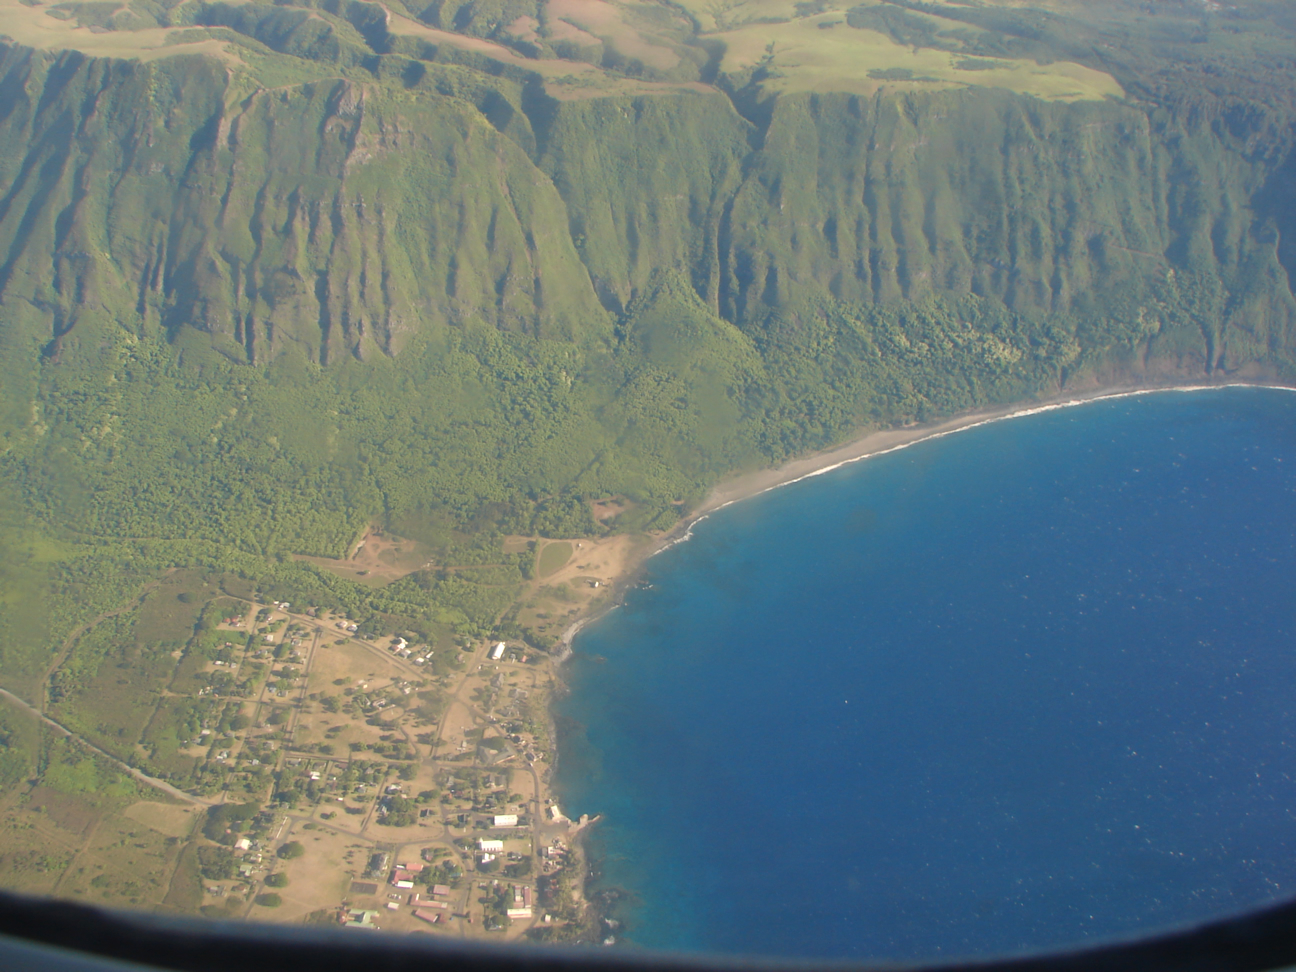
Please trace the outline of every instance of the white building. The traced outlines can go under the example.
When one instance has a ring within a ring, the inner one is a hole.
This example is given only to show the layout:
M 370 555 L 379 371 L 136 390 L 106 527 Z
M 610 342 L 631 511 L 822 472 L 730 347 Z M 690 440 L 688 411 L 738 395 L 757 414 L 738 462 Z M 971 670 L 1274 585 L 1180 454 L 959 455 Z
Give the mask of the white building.
M 502 853 L 504 849 L 504 844 L 502 840 L 484 839 L 478 839 L 479 850 L 482 852 Z
M 506 644 L 503 642 L 498 642 L 491 651 L 489 655 L 490 660 L 497 661 L 501 659 L 506 648 Z
M 507 814 L 503 815 L 495 815 L 493 818 L 493 826 L 497 828 L 508 827 L 516 827 L 518 824 L 518 815 L 514 814 Z

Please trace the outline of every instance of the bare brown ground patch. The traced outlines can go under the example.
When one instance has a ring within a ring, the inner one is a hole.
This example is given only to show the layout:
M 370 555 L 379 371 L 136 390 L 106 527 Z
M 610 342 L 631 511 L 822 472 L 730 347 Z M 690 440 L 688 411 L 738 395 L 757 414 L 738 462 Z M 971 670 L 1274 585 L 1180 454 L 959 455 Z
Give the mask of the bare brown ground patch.
M 505 28 L 507 33 L 523 41 L 534 42 L 538 40 L 537 29 L 540 23 L 536 18 L 526 15 L 522 15 L 517 18 Z
M 431 551 L 426 545 L 414 540 L 397 536 L 387 532 L 370 531 L 358 543 L 347 559 L 339 559 L 299 555 L 295 558 L 327 570 L 341 577 L 371 586 L 382 586 L 427 566 L 431 561 Z
M 613 519 L 633 507 L 633 503 L 623 496 L 615 496 L 606 499 L 591 501 L 591 513 L 597 522 L 606 522 Z
M 685 93 L 716 94 L 718 89 L 699 82 L 656 82 L 633 78 L 619 78 L 608 74 L 591 79 L 572 76 L 550 79 L 545 82 L 545 91 L 549 96 L 562 101 L 588 100 L 597 98 L 616 97 L 652 96 Z
M 361 682 L 371 682 L 376 679 L 387 681 L 403 676 L 402 670 L 393 662 L 358 642 L 349 641 L 340 645 L 328 643 L 326 634 L 325 640 L 315 652 L 307 682 L 307 693 L 341 695 L 346 687 L 356 688 Z M 343 685 L 333 684 L 339 679 L 345 680 Z
M 473 715 L 465 704 L 455 699 L 448 708 L 442 720 L 440 737 L 442 745 L 437 755 L 445 757 L 464 751 L 471 751 L 472 745 L 463 746 L 465 734 L 474 728 L 475 722 Z M 470 682 L 465 682 L 465 689 L 469 688 Z
M 563 567 L 532 584 L 518 616 L 519 623 L 532 627 L 544 635 L 556 638 L 562 636 L 575 620 L 596 610 L 610 598 L 616 583 L 629 573 L 643 556 L 652 549 L 655 539 L 643 535 L 635 536 L 622 534 L 605 538 L 572 541 L 573 555 Z
M 662 70 L 671 70 L 679 64 L 679 55 L 669 47 L 655 43 L 634 23 L 634 4 L 616 4 L 601 0 L 549 0 L 547 7 L 550 23 L 561 21 L 573 25 L 598 38 L 606 38 L 625 57 L 639 60 L 645 65 Z
M 566 20 L 551 16 L 548 23 L 550 38 L 555 41 L 568 41 L 584 47 L 601 47 L 600 39 Z
M 349 756 L 352 743 L 378 743 L 383 734 L 394 733 L 403 738 L 400 727 L 394 724 L 408 719 L 409 709 L 419 704 L 415 686 L 407 696 L 397 686 L 418 679 L 382 652 L 372 650 L 360 642 L 351 641 L 316 650 L 307 683 L 307 693 L 333 697 L 339 703 L 346 702 L 346 689 L 360 690 L 373 694 L 391 694 L 397 699 L 380 713 L 367 709 L 362 712 L 328 712 L 322 702 L 306 701 L 299 710 L 292 748 L 307 751 L 321 743 L 332 747 L 332 758 L 344 760 Z M 376 713 L 382 716 L 379 725 L 369 726 L 365 721 Z
M 122 816 L 168 837 L 188 837 L 193 830 L 196 823 L 201 816 L 201 812 L 195 808 L 176 804 L 170 804 L 153 801 L 142 801 L 124 808 L 121 812 Z
M 43 785 L 33 788 L 26 802 L 28 808 L 37 813 L 41 813 L 59 827 L 73 835 L 84 836 L 90 828 L 102 815 L 102 811 L 74 795 L 67 794 Z
M 19 0 L 0 0 L 0 34 L 7 35 L 21 44 L 41 50 L 75 50 L 98 57 L 137 58 L 144 61 L 180 54 L 205 54 L 217 57 L 229 64 L 242 64 L 226 43 L 213 39 L 196 39 L 192 42 L 176 43 L 182 33 L 192 33 L 189 28 L 152 28 L 130 31 L 98 31 L 79 26 L 74 20 L 61 20 L 49 15 L 47 7 L 43 5 L 29 6 Z
M 164 900 L 170 888 L 170 878 L 183 845 L 177 838 L 166 836 L 120 814 L 109 814 L 98 826 L 59 889 L 59 893 L 113 906 L 155 908 Z
M 283 904 L 277 908 L 252 907 L 250 918 L 283 922 L 298 921 L 315 910 L 338 908 L 347 897 L 351 881 L 363 871 L 369 852 L 368 844 L 358 849 L 353 847 L 357 842 L 355 835 L 336 832 L 324 826 L 308 829 L 298 824 L 284 838 L 301 842 L 305 849 L 303 857 L 279 862 L 276 871 L 287 876 L 290 882 L 286 888 L 257 890 L 272 890 L 282 898 Z M 347 850 L 354 851 L 348 861 Z

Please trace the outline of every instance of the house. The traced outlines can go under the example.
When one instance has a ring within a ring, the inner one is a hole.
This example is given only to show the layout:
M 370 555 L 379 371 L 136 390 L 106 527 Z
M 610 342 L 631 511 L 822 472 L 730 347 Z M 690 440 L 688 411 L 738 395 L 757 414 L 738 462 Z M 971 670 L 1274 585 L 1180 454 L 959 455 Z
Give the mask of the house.
M 497 828 L 516 827 L 518 824 L 518 815 L 514 814 L 505 814 L 503 815 L 494 815 L 493 820 L 493 827 Z
M 478 851 L 485 852 L 502 853 L 504 850 L 504 844 L 502 840 L 490 839 L 478 839 Z
M 429 923 L 438 923 L 442 920 L 442 916 L 438 913 L 423 909 L 416 909 L 414 912 L 415 917 Z
M 519 908 L 509 908 L 506 913 L 509 920 L 526 919 L 530 919 L 533 915 L 531 907 L 521 907 Z
M 437 884 L 439 885 L 433 885 L 430 890 L 433 895 L 446 897 L 451 894 L 451 890 L 448 886 Z
M 342 923 L 348 927 L 363 928 L 371 930 L 376 930 L 380 927 L 373 922 L 381 914 L 375 910 L 368 910 L 350 909 L 342 919 Z
M 499 642 L 494 646 L 489 655 L 490 660 L 497 661 L 501 659 L 506 648 L 506 644 L 503 642 Z

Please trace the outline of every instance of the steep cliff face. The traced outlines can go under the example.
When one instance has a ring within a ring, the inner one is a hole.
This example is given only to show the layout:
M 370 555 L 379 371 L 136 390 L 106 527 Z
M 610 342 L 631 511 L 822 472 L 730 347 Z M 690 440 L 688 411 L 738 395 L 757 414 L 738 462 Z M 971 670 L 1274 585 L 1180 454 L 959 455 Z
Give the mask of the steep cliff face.
M 1088 312 L 1118 294 L 1139 301 L 1187 274 L 1199 289 L 1203 355 L 1221 364 L 1230 338 L 1237 356 L 1263 355 L 1267 345 L 1290 341 L 1292 296 L 1278 248 L 1285 209 L 1252 204 L 1267 182 L 1279 183 L 1291 141 L 1284 117 L 1261 113 L 1237 119 L 1222 102 L 1206 101 L 1151 111 L 1121 104 L 1058 104 L 997 92 L 861 96 L 807 94 L 778 98 L 764 132 L 711 101 L 704 119 L 695 103 L 670 127 L 659 120 L 671 103 L 629 104 L 610 101 L 561 106 L 542 163 L 564 195 L 591 279 L 610 306 L 619 307 L 661 266 L 689 266 L 698 294 L 724 317 L 751 329 L 772 313 L 819 294 L 865 304 L 968 292 L 997 299 L 1014 309 L 1044 313 Z
M 53 57 L 10 48 L 0 63 L 3 143 L 26 148 L 4 154 L 0 208 L 1 286 L 5 304 L 27 303 L 44 314 L 55 342 L 85 313 L 102 313 L 175 332 L 184 326 L 207 330 L 232 353 L 256 360 L 294 343 L 323 363 L 340 353 L 396 353 L 412 329 L 474 317 L 504 329 L 564 338 L 608 329 L 567 229 L 564 204 L 552 184 L 538 175 L 517 143 L 499 133 L 469 102 L 437 95 L 406 103 L 386 87 L 332 79 L 248 92 L 237 90 L 220 62 L 196 56 L 142 64 L 65 55 Z
M 1090 325 L 1122 307 L 1139 318 L 1144 352 L 1186 356 L 1205 370 L 1259 362 L 1278 369 L 1295 343 L 1291 286 L 1292 123 L 1288 107 L 1197 91 L 1154 102 L 1053 101 L 991 88 L 932 90 L 883 86 L 872 94 L 761 92 L 756 80 L 732 98 L 714 86 L 657 84 L 607 91 L 560 84 L 508 62 L 483 71 L 473 53 L 419 39 L 423 53 L 373 53 L 415 43 L 376 18 L 372 4 L 355 3 L 305 18 L 273 8 L 202 5 L 196 17 L 257 44 L 224 58 L 196 55 L 129 61 L 6 46 L 0 61 L 0 214 L 0 299 L 12 319 L 30 320 L 51 353 L 85 315 L 107 316 L 144 331 L 199 329 L 235 360 L 262 361 L 294 346 L 321 364 L 345 355 L 397 354 L 412 334 L 470 320 L 529 335 L 606 346 L 618 319 L 665 271 L 682 272 L 712 312 L 756 335 L 770 318 L 825 299 L 863 306 L 976 293 L 1023 313 L 1072 315 Z

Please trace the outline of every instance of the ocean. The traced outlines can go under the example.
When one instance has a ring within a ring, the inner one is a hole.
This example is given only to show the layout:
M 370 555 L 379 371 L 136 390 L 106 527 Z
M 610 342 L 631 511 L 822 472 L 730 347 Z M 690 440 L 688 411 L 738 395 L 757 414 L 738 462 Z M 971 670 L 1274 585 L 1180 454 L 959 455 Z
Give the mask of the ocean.
M 566 814 L 602 814 L 587 840 L 600 872 L 594 888 L 622 890 L 615 936 L 634 947 L 710 953 L 909 960 L 1007 953 L 1102 940 L 1236 912 L 1296 892 L 1296 393 L 1273 389 L 1233 388 L 1120 397 L 998 421 L 870 459 L 732 505 L 699 522 L 689 539 L 652 558 L 622 605 L 578 634 L 555 712 L 560 730 L 556 788 Z

